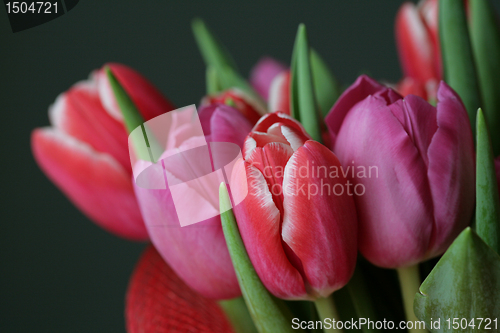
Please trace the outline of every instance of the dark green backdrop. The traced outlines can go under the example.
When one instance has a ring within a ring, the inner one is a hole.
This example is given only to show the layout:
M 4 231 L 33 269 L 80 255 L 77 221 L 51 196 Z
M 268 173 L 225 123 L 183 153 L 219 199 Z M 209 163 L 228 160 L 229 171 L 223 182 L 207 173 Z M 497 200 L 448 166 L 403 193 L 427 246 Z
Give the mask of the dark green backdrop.
M 4 9 L 0 7 L 0 141 L 1 157 L 0 290 L 0 332 L 124 332 L 124 297 L 129 276 L 144 245 L 127 242 L 106 233 L 85 218 L 47 179 L 36 166 L 30 151 L 30 133 L 33 128 L 48 125 L 47 109 L 57 96 L 77 81 L 87 78 L 90 71 L 109 61 L 122 62 L 139 70 L 155 84 L 178 106 L 198 103 L 204 92 L 204 67 L 190 32 L 190 20 L 197 16 L 204 18 L 230 50 L 245 74 L 261 55 L 267 54 L 289 63 L 296 27 L 301 21 L 307 25 L 311 43 L 323 56 L 341 81 L 348 85 L 363 71 L 377 78 L 396 82 L 400 75 L 393 35 L 394 17 L 401 1 L 322 1 L 306 3 L 293 1 L 272 2 L 228 1 L 212 4 L 207 1 L 183 1 L 175 4 L 171 1 L 80 0 L 79 4 L 67 14 L 46 24 L 15 34 L 11 32 Z

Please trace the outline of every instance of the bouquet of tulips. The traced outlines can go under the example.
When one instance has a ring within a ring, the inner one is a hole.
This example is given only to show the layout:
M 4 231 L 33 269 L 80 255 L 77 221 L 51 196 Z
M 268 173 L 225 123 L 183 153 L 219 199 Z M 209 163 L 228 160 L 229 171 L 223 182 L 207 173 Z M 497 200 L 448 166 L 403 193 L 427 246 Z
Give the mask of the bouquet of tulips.
M 109 63 L 59 96 L 49 110 L 50 126 L 32 131 L 32 150 L 38 165 L 85 215 L 111 233 L 131 240 L 151 242 L 136 266 L 127 291 L 126 312 L 127 332 L 321 332 L 378 332 L 401 329 L 413 332 L 500 332 L 500 207 L 495 158 L 500 152 L 500 29 L 490 0 L 424 0 L 418 4 L 405 3 L 396 16 L 396 38 L 404 76 L 397 84 L 380 83 L 364 74 L 347 87 L 340 85 L 321 56 L 309 45 L 305 25 L 299 25 L 289 67 L 266 56 L 254 67 L 248 80 L 241 75 L 228 51 L 200 19 L 193 22 L 194 35 L 206 65 L 207 94 L 199 105 L 178 109 L 137 72 L 123 65 Z M 231 172 L 211 176 L 230 162 Z M 211 177 L 198 189 L 194 185 L 201 176 Z

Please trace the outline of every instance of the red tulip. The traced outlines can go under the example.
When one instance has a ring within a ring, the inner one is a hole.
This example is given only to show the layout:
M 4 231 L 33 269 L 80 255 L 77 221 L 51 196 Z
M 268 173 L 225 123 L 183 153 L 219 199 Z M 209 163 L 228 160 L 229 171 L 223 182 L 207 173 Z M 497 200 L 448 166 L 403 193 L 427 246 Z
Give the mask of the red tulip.
M 397 268 L 410 266 L 443 253 L 455 238 L 471 221 L 475 200 L 475 180 L 474 145 L 470 125 L 466 111 L 458 95 L 442 81 L 439 87 L 437 97 L 437 108 L 411 94 L 404 99 L 392 90 L 362 75 L 353 85 L 344 92 L 325 119 L 331 134 L 334 150 L 347 172 L 349 179 L 356 185 L 362 185 L 365 190 L 363 195 L 355 195 L 359 221 L 359 250 L 373 264 L 388 268 Z
M 132 177 L 127 139 L 128 135 L 123 123 L 121 113 L 117 105 L 103 69 L 93 72 L 89 80 L 77 83 L 66 92 L 60 95 L 48 112 L 52 127 L 38 128 L 33 131 L 31 141 L 34 157 L 42 170 L 68 197 L 79 209 L 97 224 L 112 233 L 132 240 L 146 240 L 148 236 L 135 197 L 131 181 Z M 135 71 L 125 66 L 117 64 L 109 64 L 113 72 L 130 95 L 145 119 L 150 119 L 174 108 L 146 79 Z
M 440 79 L 442 74 L 439 39 L 438 32 L 438 0 L 425 0 L 420 2 L 418 6 L 410 2 L 405 2 L 397 13 L 395 31 L 397 44 L 404 75 L 425 82 L 430 79 Z
M 231 326 L 217 303 L 202 296 L 189 288 L 172 270 L 162 259 L 154 247 L 149 246 L 140 258 L 129 283 L 127 292 L 125 313 L 126 321 L 126 328 L 128 333 L 198 332 L 228 333 L 233 332 Z
M 403 70 L 404 78 L 395 88 L 404 96 L 408 94 L 414 94 L 428 100 L 435 100 L 438 84 L 443 76 L 442 69 L 440 44 L 438 26 L 438 16 L 439 0 L 422 0 L 416 5 L 408 1 L 402 5 L 397 14 L 395 30 L 397 46 L 401 65 Z M 468 1 L 464 0 L 464 5 L 468 10 Z
M 336 156 L 324 146 L 310 139 L 300 123 L 282 113 L 272 113 L 261 118 L 245 141 L 244 152 L 244 167 L 246 171 L 248 187 L 248 195 L 244 201 L 235 207 L 235 213 L 241 235 L 250 258 L 260 278 L 269 291 L 278 297 L 288 299 L 313 299 L 319 297 L 325 297 L 346 284 L 352 275 L 356 263 L 357 231 L 357 222 L 353 198 L 347 194 L 345 179 L 341 173 L 333 176 L 329 173 L 333 169 L 338 169 L 340 164 Z M 241 184 L 230 188 L 234 194 L 245 185 Z

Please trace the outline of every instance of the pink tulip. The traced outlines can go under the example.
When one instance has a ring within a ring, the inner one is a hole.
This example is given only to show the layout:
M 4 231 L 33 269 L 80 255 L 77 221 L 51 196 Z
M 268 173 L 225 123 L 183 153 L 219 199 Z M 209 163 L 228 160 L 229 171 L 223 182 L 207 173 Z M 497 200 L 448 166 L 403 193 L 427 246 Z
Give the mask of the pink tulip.
M 257 93 L 258 93 L 267 101 L 269 97 L 269 91 L 273 80 L 277 75 L 286 70 L 286 68 L 284 65 L 270 57 L 264 57 L 255 65 L 251 72 L 250 77 L 250 82 Z
M 164 259 L 172 268 L 190 287 L 206 297 L 216 299 L 225 299 L 238 297 L 241 293 L 226 245 L 219 215 L 195 224 L 181 227 L 170 189 L 146 189 L 136 185 L 135 190 L 139 203 L 151 240 Z M 178 146 L 175 151 L 182 151 L 192 146 L 196 140 L 211 142 L 230 142 L 242 147 L 246 136 L 250 131 L 253 124 L 238 109 L 222 104 L 212 104 L 201 108 L 199 114 L 201 124 L 205 137 L 185 137 L 184 127 L 175 121 L 169 131 L 170 141 L 175 142 Z M 166 164 L 166 171 L 183 182 L 190 178 L 191 171 L 178 165 Z M 183 207 L 191 207 L 195 210 L 201 210 L 200 206 L 188 201 L 193 198 L 186 198 L 187 202 Z M 163 156 L 168 156 L 171 152 L 167 149 Z M 208 203 L 213 198 L 205 198 Z M 217 190 L 219 184 L 215 184 Z
M 458 95 L 442 81 L 439 87 L 437 97 L 437 108 L 411 94 L 404 99 L 392 90 L 381 85 L 366 76 L 362 76 L 343 93 L 326 118 L 326 122 L 331 134 L 334 150 L 352 182 L 364 186 L 365 194 L 355 196 L 359 220 L 359 250 L 370 262 L 381 267 L 394 268 L 409 266 L 443 253 L 455 238 L 471 221 L 475 199 L 475 183 L 474 146 L 471 130 L 466 111 Z
M 97 224 L 112 233 L 132 240 L 146 240 L 148 236 L 135 197 L 131 180 L 132 175 L 128 149 L 127 134 L 120 111 L 116 103 L 104 70 L 101 69 L 92 73 L 90 79 L 76 84 L 66 92 L 59 96 L 49 110 L 51 127 L 39 128 L 33 131 L 31 140 L 32 150 L 36 161 L 44 172 L 68 197 L 81 211 Z M 108 64 L 138 107 L 143 116 L 147 120 L 174 108 L 150 83 L 134 70 L 119 64 Z
M 245 141 L 243 162 L 247 177 L 248 195 L 242 203 L 235 207 L 235 213 L 241 235 L 250 258 L 260 278 L 269 291 L 278 297 L 286 299 L 311 299 L 327 296 L 347 283 L 351 276 L 355 267 L 357 252 L 357 222 L 353 198 L 347 194 L 345 179 L 342 174 L 332 175 L 331 170 L 340 167 L 338 159 L 328 148 L 310 139 L 300 123 L 282 113 L 272 113 L 261 118 Z M 244 183 L 230 188 L 235 193 L 241 188 L 246 188 Z

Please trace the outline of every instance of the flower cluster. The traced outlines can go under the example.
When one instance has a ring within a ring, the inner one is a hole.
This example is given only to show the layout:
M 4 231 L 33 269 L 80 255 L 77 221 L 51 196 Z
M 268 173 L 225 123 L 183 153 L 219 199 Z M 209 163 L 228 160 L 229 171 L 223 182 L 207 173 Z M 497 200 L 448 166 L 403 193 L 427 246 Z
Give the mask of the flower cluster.
M 356 318 L 376 314 L 372 303 L 385 303 L 368 291 L 363 281 L 374 266 L 398 270 L 407 319 L 429 321 L 441 315 L 451 317 L 480 308 L 482 317 L 496 315 L 499 307 L 481 297 L 463 296 L 464 290 L 499 284 L 500 204 L 493 163 L 496 135 L 491 144 L 482 111 L 471 119 L 472 90 L 464 90 L 463 80 L 472 80 L 465 68 L 479 68 L 473 79 L 481 82 L 478 100 L 491 101 L 472 107 L 485 109 L 486 119 L 496 119 L 494 106 L 485 85 L 499 85 L 500 75 L 482 78 L 484 65 L 500 72 L 499 59 L 483 58 L 482 44 L 486 39 L 493 54 L 500 53 L 500 35 L 489 19 L 479 22 L 476 17 L 488 12 L 488 1 L 481 0 L 467 7 L 460 1 L 426 0 L 417 5 L 404 3 L 396 17 L 396 37 L 404 78 L 391 88 L 363 74 L 343 92 L 323 60 L 308 45 L 305 27 L 299 26 L 290 68 L 266 56 L 254 68 L 248 81 L 239 74 L 225 50 L 200 20 L 192 26 L 207 66 L 207 95 L 201 99 L 198 114 L 204 137 L 189 136 L 184 122 L 174 120 L 164 132 L 175 146 L 161 147 L 162 158 L 180 150 L 218 142 L 231 143 L 242 149 L 229 190 L 234 197 L 245 190 L 244 200 L 232 206 L 222 187 L 220 198 L 201 196 L 213 210 L 228 206 L 221 214 L 181 228 L 170 188 L 141 188 L 132 175 L 144 158 L 127 135 L 144 122 L 176 109 L 143 76 L 123 65 L 109 63 L 59 96 L 49 111 L 51 126 L 33 130 L 32 148 L 35 159 L 45 173 L 85 215 L 111 233 L 133 240 L 148 240 L 152 244 L 141 259 L 132 278 L 127 297 L 127 327 L 130 332 L 155 332 L 154 318 L 160 318 L 166 328 L 184 315 L 167 298 L 191 311 L 194 321 L 182 319 L 186 331 L 195 327 L 200 330 L 229 331 L 231 326 L 212 300 L 233 301 L 242 295 L 257 331 L 269 331 L 289 320 L 292 301 L 314 301 L 320 318 L 355 318 L 335 309 L 332 294 L 346 286 L 355 289 L 347 302 L 366 305 L 357 308 Z M 468 51 L 482 61 L 473 65 L 448 57 L 447 40 L 470 38 L 460 34 L 467 22 L 473 26 Z M 193 178 L 186 164 L 162 165 L 167 176 L 187 182 Z M 419 264 L 445 254 L 438 263 L 431 261 L 433 269 L 420 286 Z M 464 273 L 463 267 L 476 264 L 475 259 L 493 268 L 480 274 Z M 249 314 L 226 311 L 234 329 Z M 191 197 L 185 195 L 185 205 L 196 211 L 205 209 L 190 203 Z M 463 20 L 446 20 L 448 11 L 463 16 Z M 311 319 L 310 312 L 297 310 L 303 321 Z M 469 253 L 471 262 L 465 263 L 459 253 Z M 152 184 L 158 176 L 150 173 L 145 180 Z M 476 210 L 474 231 L 469 228 Z M 463 298 L 458 305 L 449 302 Z M 466 289 L 453 288 L 455 283 Z

